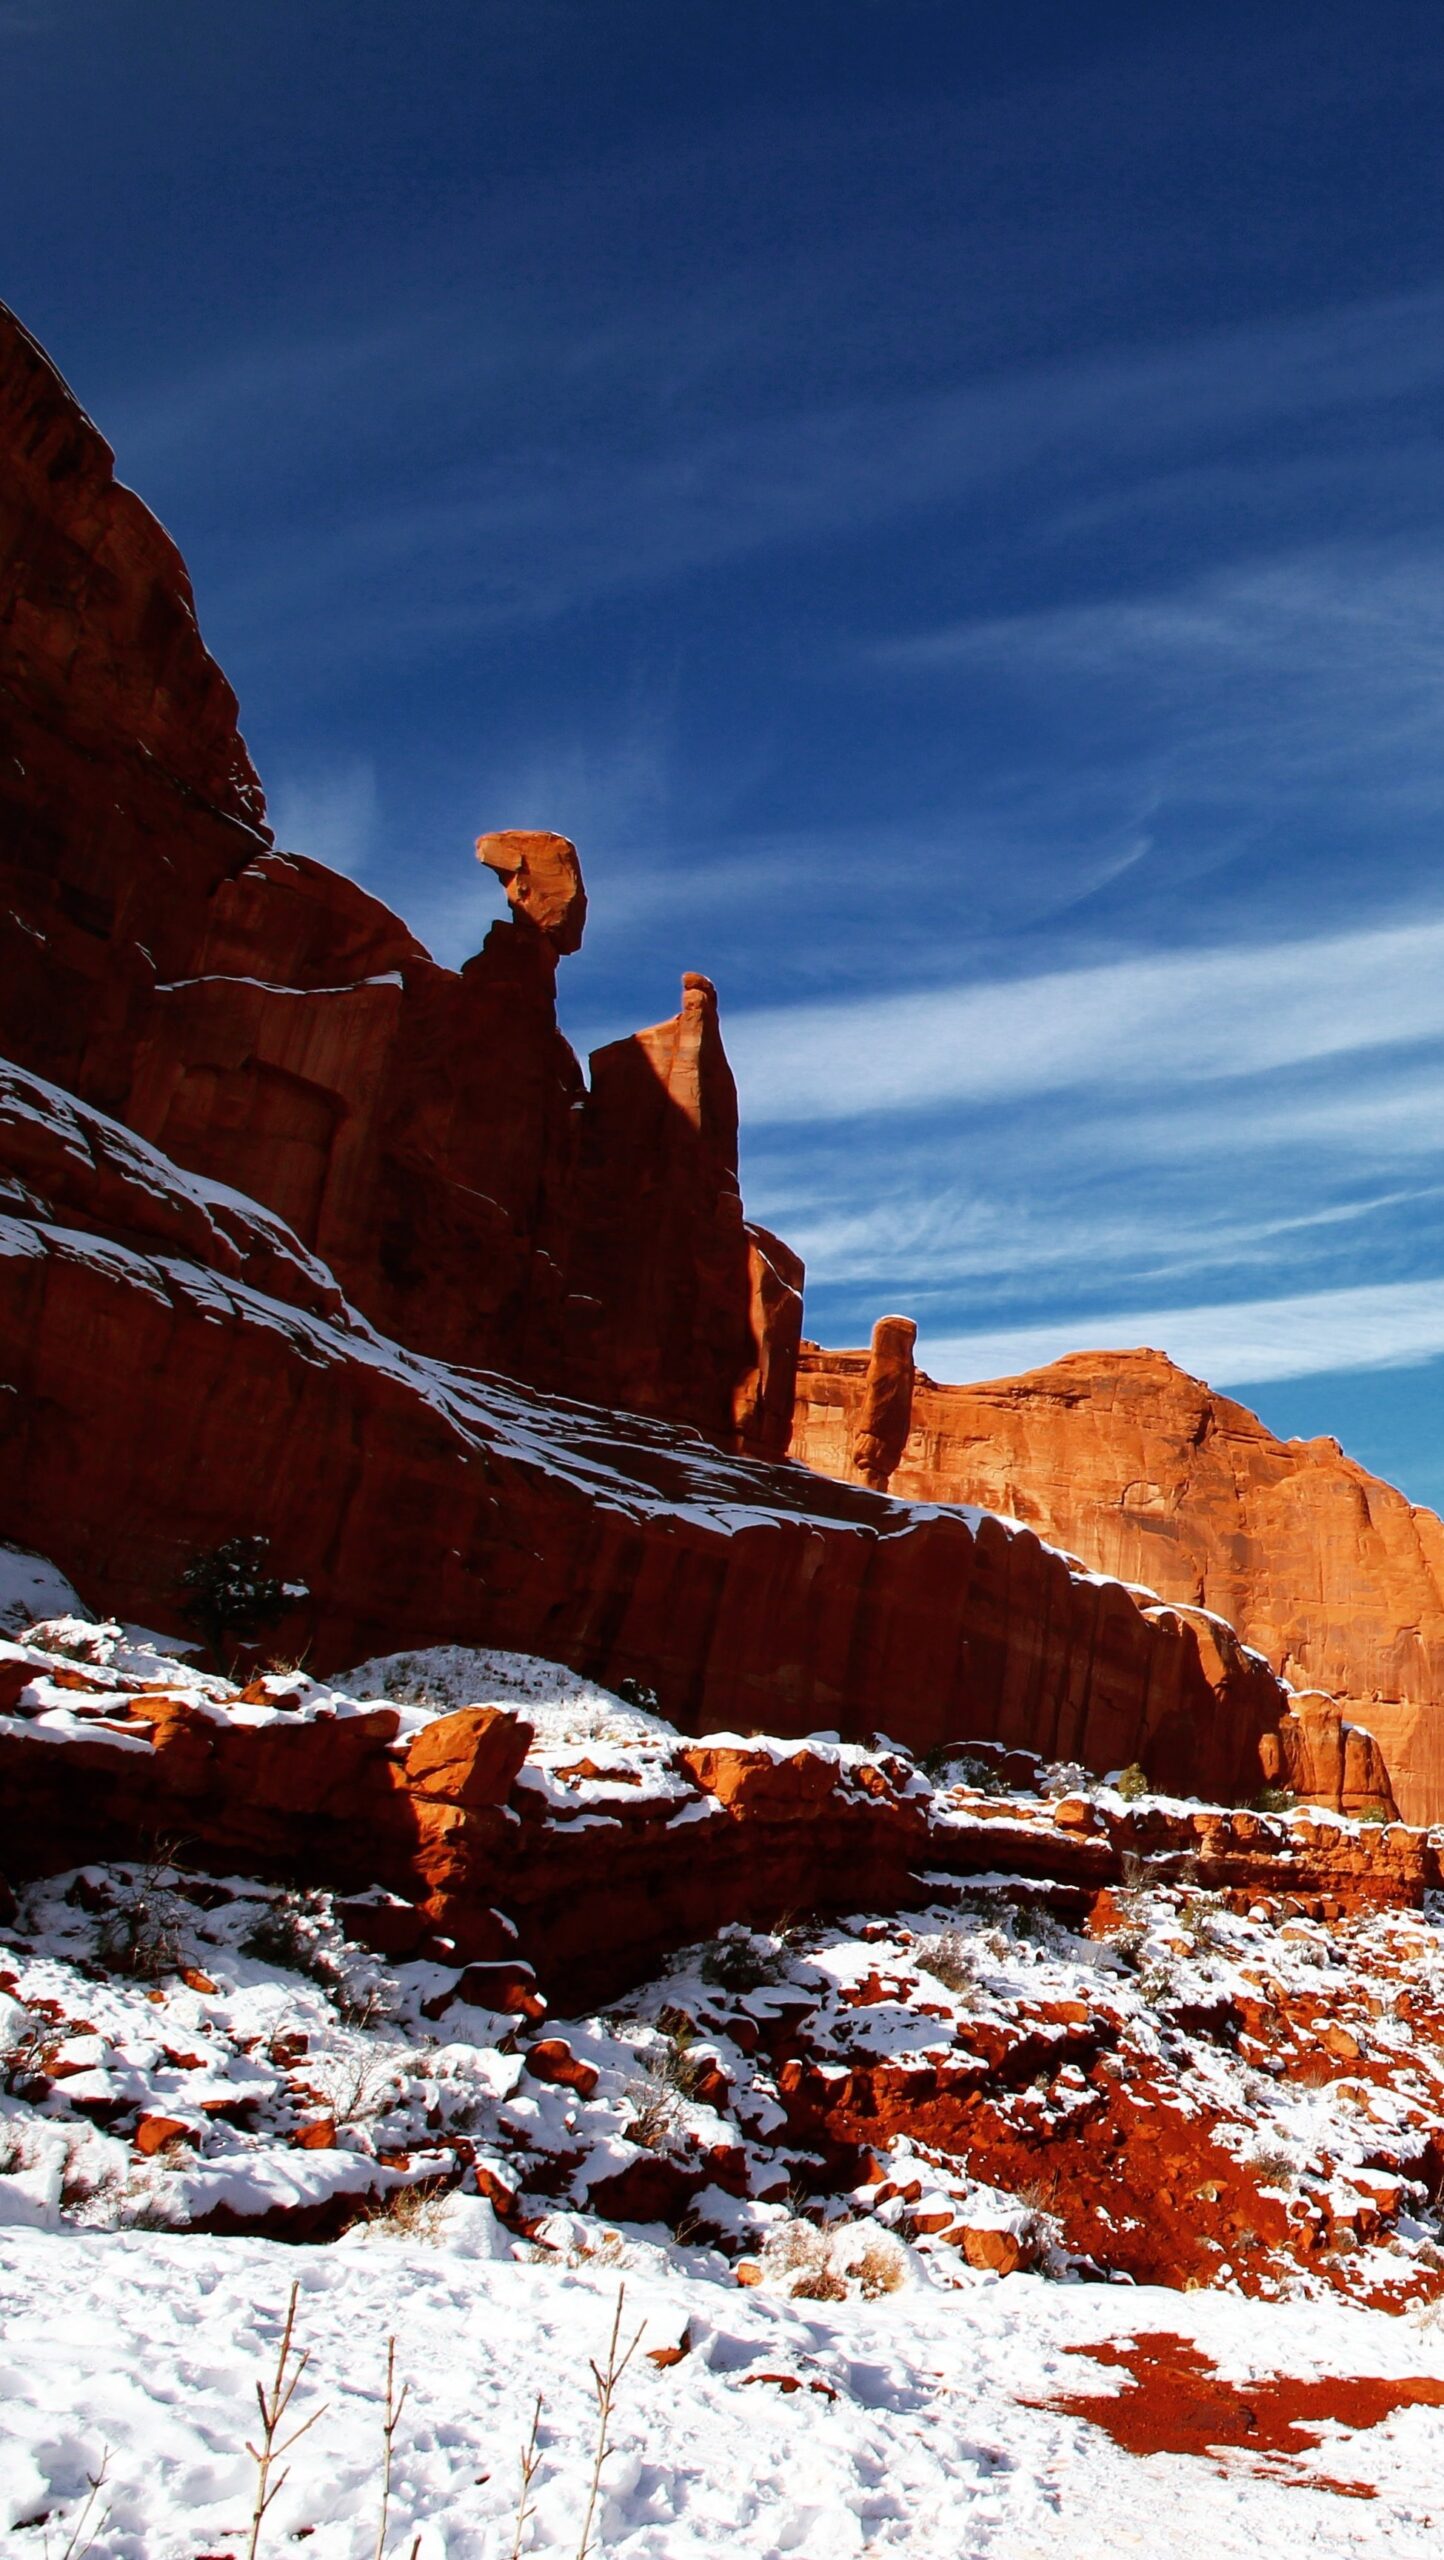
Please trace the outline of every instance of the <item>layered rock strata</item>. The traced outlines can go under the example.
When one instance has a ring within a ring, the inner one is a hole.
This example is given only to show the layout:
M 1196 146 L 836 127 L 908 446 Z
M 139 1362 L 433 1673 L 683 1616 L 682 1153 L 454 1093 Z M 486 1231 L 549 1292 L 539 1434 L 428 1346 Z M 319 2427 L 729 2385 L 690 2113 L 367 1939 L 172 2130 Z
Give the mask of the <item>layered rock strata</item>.
M 1316 1730 L 1316 1745 L 1296 1733 L 1297 1767 L 1337 1772 L 1336 1802 L 1359 1803 L 1383 1754 L 1399 1809 L 1411 1821 L 1444 1819 L 1444 1524 L 1348 1458 L 1334 1439 L 1282 1442 L 1242 1406 L 1181 1371 L 1160 1352 L 1081 1353 L 1016 1378 L 952 1387 L 918 1374 L 891 1490 L 910 1500 L 977 1504 L 1027 1523 L 1101 1572 L 1225 1619 L 1299 1690 L 1326 1693 L 1332 1710 L 1300 1701 L 1300 1720 Z M 862 1480 L 853 1452 L 868 1400 L 868 1354 L 804 1347 L 791 1449 L 802 1462 L 844 1479 Z
M 5 1867 L 15 1880 L 105 1858 L 135 1856 L 157 1839 L 185 1838 L 190 1865 L 399 1897 L 405 1909 L 354 1910 L 351 1924 L 393 1957 L 428 1952 L 468 1971 L 456 1995 L 503 2010 L 535 1979 L 548 1998 L 578 2004 L 608 1998 L 655 1970 L 668 1954 L 733 1922 L 772 1923 L 782 1912 L 900 1908 L 925 1877 L 1007 1874 L 1053 1888 L 1056 1907 L 1117 1922 L 1113 1896 L 1141 1866 L 1248 1906 L 1281 1893 L 1302 1913 L 1417 1907 L 1442 1879 L 1428 1834 L 1206 1807 L 1100 1804 L 1081 1794 L 1032 1803 L 929 1780 L 897 1749 L 720 1736 L 555 1749 L 529 1761 L 534 1731 L 522 1715 L 494 1706 L 463 1707 L 420 1724 L 390 1704 L 356 1704 L 297 1675 L 260 1678 L 241 1694 L 203 1696 L 58 1660 L 40 1644 L 0 1645 L 0 1745 Z
M 511 830 L 481 838 L 477 853 L 504 885 L 511 913 L 459 973 L 440 968 L 380 900 L 303 856 L 275 851 L 229 687 L 203 647 L 184 563 L 142 503 L 115 481 L 111 452 L 32 339 L 0 310 L 0 1052 L 115 1114 L 187 1168 L 263 1201 L 330 1265 L 356 1307 L 410 1348 L 691 1423 L 728 1447 L 785 1450 L 800 1316 L 800 1265 L 744 1219 L 737 1182 L 735 1098 L 706 981 L 687 980 L 680 1016 L 599 1057 L 592 1094 L 556 1022 L 555 967 L 581 943 L 587 905 L 575 848 L 558 836 Z
M 347 1309 L 331 1275 L 272 1217 L 181 1174 L 130 1132 L 12 1070 L 6 1115 L 17 1172 L 0 1232 L 0 1535 L 53 1555 L 101 1607 L 123 1619 L 174 1625 L 186 1559 L 239 1533 L 267 1535 L 282 1573 L 310 1586 L 309 1615 L 286 1634 L 322 1667 L 415 1643 L 494 1642 L 656 1688 L 666 1714 L 690 1729 L 889 1731 L 919 1748 L 981 1734 L 1107 1769 L 1142 1759 L 1157 1782 L 1233 1800 L 1257 1790 L 1261 1736 L 1277 1730 L 1287 1702 L 1271 1673 L 1214 1622 L 1139 1604 L 1121 1587 L 1078 1572 L 1034 1535 L 982 1516 L 909 1507 L 793 1468 L 729 1459 L 676 1428 L 557 1401 L 405 1352 Z

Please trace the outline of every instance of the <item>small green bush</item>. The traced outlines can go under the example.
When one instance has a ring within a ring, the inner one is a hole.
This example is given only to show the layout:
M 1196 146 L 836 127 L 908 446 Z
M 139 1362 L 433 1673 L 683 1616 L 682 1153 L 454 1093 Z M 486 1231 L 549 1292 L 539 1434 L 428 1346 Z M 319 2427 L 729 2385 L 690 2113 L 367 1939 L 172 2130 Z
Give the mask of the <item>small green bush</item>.
M 1145 1771 L 1140 1763 L 1135 1762 L 1123 1770 L 1116 1781 L 1116 1792 L 1127 1802 L 1137 1801 L 1149 1792 L 1149 1781 Z

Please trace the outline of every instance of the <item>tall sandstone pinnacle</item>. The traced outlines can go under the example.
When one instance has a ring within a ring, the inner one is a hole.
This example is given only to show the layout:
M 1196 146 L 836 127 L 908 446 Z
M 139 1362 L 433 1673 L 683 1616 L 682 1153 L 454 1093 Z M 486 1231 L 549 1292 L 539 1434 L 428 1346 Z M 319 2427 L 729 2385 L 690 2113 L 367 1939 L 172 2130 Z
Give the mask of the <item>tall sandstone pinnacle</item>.
M 146 507 L 115 480 L 112 453 L 36 343 L 0 305 L 0 1052 L 123 1121 L 180 1165 L 265 1203 L 331 1268 L 355 1307 L 409 1349 L 690 1424 L 725 1446 L 776 1455 L 786 1447 L 801 1307 L 798 1260 L 744 1220 L 737 1181 L 735 1098 L 712 1006 L 702 1112 L 692 1110 L 664 1034 L 685 1050 L 696 1010 L 689 985 L 677 1023 L 639 1035 L 630 1111 L 590 1092 L 556 1021 L 556 965 L 581 945 L 587 902 L 576 849 L 562 836 L 510 829 L 481 837 L 476 851 L 504 887 L 510 911 L 459 972 L 441 968 L 379 899 L 303 855 L 275 850 L 229 686 L 203 647 L 184 563 Z M 638 1327 L 660 1307 L 667 1319 L 650 1358 L 638 1357 Z
M 1245 1408 L 1179 1369 L 1158 1350 L 1082 1352 L 1021 1376 L 971 1385 L 941 1385 L 918 1373 L 905 1445 L 889 1489 L 905 1499 L 975 1504 L 1024 1522 L 1095 1570 L 1228 1620 L 1298 1690 L 1325 1692 L 1337 1705 L 1332 1742 L 1319 1740 L 1320 1702 L 1300 1700 L 1300 1722 L 1323 1752 L 1339 1752 L 1338 1715 L 1372 1734 L 1382 1750 L 1399 1810 L 1408 1821 L 1444 1821 L 1444 1523 L 1348 1458 L 1333 1438 L 1282 1442 Z M 792 1455 L 825 1473 L 864 1480 L 850 1450 L 867 1399 L 867 1355 L 803 1346 Z

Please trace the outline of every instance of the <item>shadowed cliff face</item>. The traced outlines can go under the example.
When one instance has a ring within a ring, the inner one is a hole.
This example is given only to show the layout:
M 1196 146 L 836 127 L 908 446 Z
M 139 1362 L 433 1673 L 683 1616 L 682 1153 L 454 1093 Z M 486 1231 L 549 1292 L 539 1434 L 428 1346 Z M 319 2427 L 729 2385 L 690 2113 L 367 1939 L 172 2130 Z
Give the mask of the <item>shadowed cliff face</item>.
M 198 1183 L 117 1124 L 12 1069 L 0 1069 L 0 1158 L 16 1168 L 0 1224 L 0 1536 L 52 1553 L 100 1607 L 124 1619 L 175 1625 L 185 1560 L 239 1532 L 260 1533 L 313 1598 L 285 1635 L 319 1667 L 422 1642 L 498 1643 L 657 1689 L 665 1712 L 692 1730 L 891 1732 L 920 1749 L 978 1735 L 1106 1769 L 1141 1759 L 1159 1783 L 1230 1800 L 1252 1795 L 1286 1703 L 1274 1678 L 1221 1628 L 1139 1606 L 1122 1588 L 1076 1572 L 1035 1537 L 974 1514 L 927 1512 L 790 1467 L 727 1456 L 678 1426 L 565 1402 L 401 1350 L 346 1308 L 331 1276 L 274 1217 Z
M 889 1484 L 906 1499 L 974 1502 L 1026 1522 L 1100 1571 L 1223 1616 L 1298 1689 L 1329 1692 L 1346 1721 L 1368 1729 L 1383 1751 L 1400 1811 L 1408 1821 L 1444 1820 L 1444 1524 L 1346 1457 L 1333 1439 L 1281 1443 L 1247 1410 L 1176 1368 L 1162 1353 L 1147 1351 L 1081 1353 L 1017 1378 L 957 1387 L 917 1377 L 906 1441 Z M 792 1454 L 829 1474 L 851 1475 L 850 1439 L 866 1393 L 866 1355 L 808 1349 L 802 1361 Z
M 460 972 L 441 969 L 382 903 L 317 863 L 273 849 L 230 689 L 202 646 L 183 562 L 141 502 L 114 482 L 112 454 L 33 340 L 0 308 L 0 1052 L 109 1110 L 186 1167 L 264 1201 L 331 1267 L 354 1305 L 411 1348 L 691 1423 L 727 1447 L 785 1449 L 800 1315 L 800 1264 L 744 1222 L 737 1182 L 735 1098 L 706 981 L 688 981 L 679 1018 L 604 1056 L 594 1097 L 556 1024 L 555 968 L 581 941 L 587 906 L 575 849 L 562 838 L 507 830 L 478 843 L 513 910 Z

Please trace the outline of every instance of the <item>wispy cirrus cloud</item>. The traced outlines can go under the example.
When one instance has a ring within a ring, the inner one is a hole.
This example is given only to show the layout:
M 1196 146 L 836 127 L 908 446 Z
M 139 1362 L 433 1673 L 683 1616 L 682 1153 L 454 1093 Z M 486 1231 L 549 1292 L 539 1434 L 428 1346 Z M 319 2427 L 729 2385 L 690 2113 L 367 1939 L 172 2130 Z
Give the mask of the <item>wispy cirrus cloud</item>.
M 381 840 L 381 811 L 377 772 L 370 758 L 311 763 L 281 774 L 268 796 L 268 813 L 279 847 L 306 855 L 352 877 L 361 877 L 373 866 Z
M 754 1127 L 1005 1102 L 1078 1088 L 1092 1095 L 1131 1088 L 1144 1105 L 1161 1087 L 1256 1075 L 1365 1050 L 1444 1039 L 1444 918 L 1426 917 L 1416 922 L 1262 947 L 1254 944 L 1136 956 L 1100 966 L 730 1015 L 726 1031 L 748 1118 Z
M 1422 291 L 1160 343 L 1119 346 L 1064 363 L 988 370 L 907 390 L 787 404 L 774 389 L 750 405 L 722 394 L 699 346 L 685 393 L 637 404 L 638 351 L 660 333 L 536 322 L 531 337 L 509 309 L 482 331 L 436 304 L 379 328 L 353 327 L 228 352 L 188 380 L 111 405 L 123 468 L 155 467 L 263 417 L 267 451 L 292 438 L 301 469 L 320 441 L 332 463 L 302 526 L 288 525 L 285 543 L 245 550 L 228 573 L 227 615 L 268 616 L 282 641 L 298 610 L 325 615 L 334 642 L 352 654 L 536 622 L 594 599 L 934 510 L 980 504 L 990 489 L 1047 479 L 1038 529 L 1130 481 L 1227 443 L 1273 438 L 1284 424 L 1347 437 L 1345 467 L 1356 486 L 1366 477 L 1359 423 L 1444 386 L 1444 292 Z M 899 645 L 918 662 L 960 644 L 948 627 Z M 564 395 L 541 405 L 517 392 L 541 371 Z M 1411 474 L 1421 494 L 1433 485 L 1435 454 L 1421 448 Z M 1269 451 L 1249 453 L 1254 500 L 1274 467 Z M 735 321 L 710 356 L 722 379 L 736 347 Z M 660 335 L 696 338 L 696 315 L 677 312 Z M 1055 473 L 1065 461 L 1070 499 L 1060 508 Z
M 1444 1356 L 1444 1277 L 1227 1303 L 1141 1309 L 1021 1327 L 919 1335 L 920 1363 L 940 1379 L 970 1381 L 1013 1375 L 1080 1349 L 1156 1348 L 1214 1385 L 1262 1383 L 1354 1370 L 1418 1364 Z

